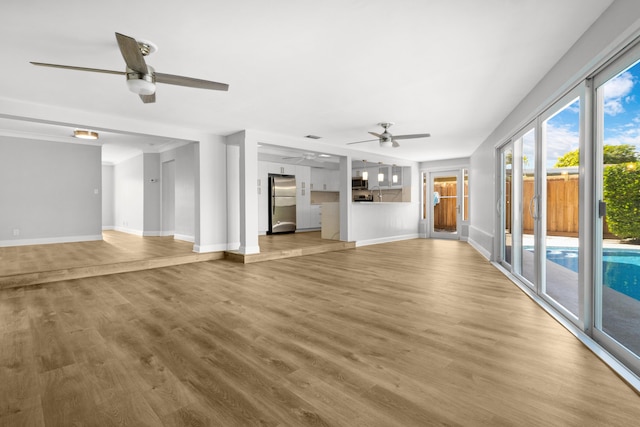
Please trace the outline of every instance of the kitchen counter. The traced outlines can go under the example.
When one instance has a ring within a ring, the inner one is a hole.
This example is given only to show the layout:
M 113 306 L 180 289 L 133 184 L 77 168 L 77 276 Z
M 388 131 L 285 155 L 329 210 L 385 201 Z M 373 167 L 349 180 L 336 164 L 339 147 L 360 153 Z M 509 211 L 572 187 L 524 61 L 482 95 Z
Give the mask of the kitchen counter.
M 329 203 L 323 203 L 321 206 L 321 239 L 340 240 L 340 204 L 336 202 Z

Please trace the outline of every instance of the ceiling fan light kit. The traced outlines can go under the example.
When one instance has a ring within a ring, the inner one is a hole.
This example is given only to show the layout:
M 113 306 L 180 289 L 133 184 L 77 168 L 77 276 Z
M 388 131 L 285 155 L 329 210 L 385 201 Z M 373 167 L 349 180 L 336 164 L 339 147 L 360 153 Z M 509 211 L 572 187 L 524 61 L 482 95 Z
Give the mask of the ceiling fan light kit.
M 156 83 L 161 83 L 203 89 L 226 91 L 230 88 L 227 84 L 211 81 L 175 75 L 160 73 L 156 73 L 153 67 L 146 64 L 144 57 L 159 50 L 153 42 L 142 40 L 138 41 L 131 37 L 116 32 L 115 36 L 121 53 L 126 65 L 126 71 L 118 71 L 36 62 L 30 62 L 34 65 L 49 67 L 101 73 L 125 75 L 129 90 L 137 94 L 145 104 L 155 102 Z
M 153 68 L 150 66 L 148 66 L 149 70 L 149 74 L 143 74 L 139 73 L 127 68 L 127 72 L 126 76 L 127 80 L 127 85 L 130 91 L 139 95 L 154 95 L 156 88 L 155 81 L 155 77 L 153 73 Z

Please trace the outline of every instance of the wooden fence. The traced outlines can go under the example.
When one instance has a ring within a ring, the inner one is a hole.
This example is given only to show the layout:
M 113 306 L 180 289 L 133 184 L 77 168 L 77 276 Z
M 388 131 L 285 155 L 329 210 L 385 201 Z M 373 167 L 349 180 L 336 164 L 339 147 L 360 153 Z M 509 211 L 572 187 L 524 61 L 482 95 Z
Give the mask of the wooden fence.
M 455 231 L 457 224 L 456 217 L 458 204 L 463 207 L 463 218 L 467 218 L 468 207 L 468 203 L 459 203 L 457 196 L 457 186 L 456 181 L 438 181 L 434 183 L 434 191 L 439 192 L 439 201 L 434 207 L 433 213 L 434 217 L 434 230 Z M 468 183 L 465 182 L 465 189 L 464 194 L 468 194 Z
M 547 176 L 547 236 L 556 236 L 578 237 L 578 228 L 579 224 L 578 217 L 579 184 L 578 175 Z M 533 177 L 525 177 L 522 190 L 523 196 L 522 207 L 523 211 L 522 220 L 523 234 L 533 234 L 533 216 L 529 213 L 530 203 L 534 193 Z M 506 229 L 511 231 L 511 181 L 505 184 L 507 196 L 505 200 L 508 214 L 505 220 Z M 441 224 L 437 221 L 442 221 L 443 229 L 447 224 L 448 218 L 455 214 L 455 206 L 443 205 L 443 209 L 448 209 L 449 213 L 439 216 L 434 213 L 435 224 Z M 603 224 L 604 238 L 616 238 L 608 229 L 606 219 Z M 455 182 L 448 185 L 455 187 Z

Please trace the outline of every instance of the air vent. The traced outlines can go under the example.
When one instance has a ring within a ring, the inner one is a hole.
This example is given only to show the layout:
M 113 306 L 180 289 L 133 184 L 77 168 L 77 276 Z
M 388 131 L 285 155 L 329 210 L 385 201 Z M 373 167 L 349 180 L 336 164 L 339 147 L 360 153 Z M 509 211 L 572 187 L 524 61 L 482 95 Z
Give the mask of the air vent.
M 316 135 L 307 135 L 304 137 L 308 138 L 313 139 L 321 139 L 321 137 Z

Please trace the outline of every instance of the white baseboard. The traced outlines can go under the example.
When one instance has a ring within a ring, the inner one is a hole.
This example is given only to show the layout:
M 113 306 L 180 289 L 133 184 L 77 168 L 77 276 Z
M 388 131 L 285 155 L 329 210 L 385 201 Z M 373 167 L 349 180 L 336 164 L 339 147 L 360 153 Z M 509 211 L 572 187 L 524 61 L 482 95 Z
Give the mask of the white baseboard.
M 225 243 L 226 244 L 206 245 L 194 245 L 193 250 L 194 252 L 201 253 L 218 252 L 222 252 L 227 250 L 227 244 Z
M 195 240 L 194 236 L 181 234 L 175 234 L 174 232 L 173 237 L 174 235 L 174 240 L 186 241 L 187 242 L 193 243 L 196 241 Z
M 253 246 L 249 247 L 245 246 L 245 247 L 240 246 L 238 249 L 238 253 L 239 252 L 246 255 L 251 254 L 255 254 L 260 253 L 260 247 L 258 246 Z
M 491 259 L 491 253 L 488 251 L 483 247 L 472 239 L 468 237 L 467 242 L 470 245 L 485 258 L 490 261 Z
M 415 239 L 421 236 L 417 233 L 414 234 L 403 235 L 397 236 L 393 236 L 375 239 L 363 240 L 356 241 L 356 247 L 385 243 L 393 242 L 397 241 Z
M 173 231 L 161 231 L 160 234 L 160 236 L 166 237 L 170 236 L 174 236 L 175 232 Z
M 105 231 L 111 230 L 115 230 L 115 226 L 111 225 L 109 226 L 102 226 L 102 230 Z
M 64 243 L 91 241 L 97 241 L 102 240 L 102 234 L 98 235 L 70 236 L 55 237 L 51 238 L 18 239 L 12 240 L 0 240 L 0 247 L 22 246 L 33 245 Z
M 143 231 L 142 235 L 145 237 L 158 237 L 162 236 L 162 232 L 160 231 Z
M 234 251 L 240 250 L 239 249 L 241 245 L 241 242 L 233 242 L 227 244 L 227 250 Z
M 125 233 L 139 236 L 143 236 L 143 231 L 141 230 L 132 229 L 124 227 L 116 226 L 115 226 L 114 230 L 117 231 Z

